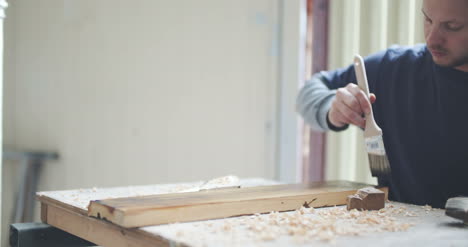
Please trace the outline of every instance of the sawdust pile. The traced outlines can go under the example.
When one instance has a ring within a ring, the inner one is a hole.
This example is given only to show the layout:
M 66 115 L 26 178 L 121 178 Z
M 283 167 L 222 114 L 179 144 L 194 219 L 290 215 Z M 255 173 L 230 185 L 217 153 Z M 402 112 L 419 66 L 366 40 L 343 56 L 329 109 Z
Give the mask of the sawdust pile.
M 268 214 L 255 214 L 257 215 L 225 219 L 223 227 L 212 227 L 212 234 L 235 234 L 236 229 L 240 229 L 247 230 L 249 237 L 261 241 L 272 241 L 284 236 L 292 237 L 298 242 L 304 243 L 314 240 L 329 241 L 333 242 L 337 236 L 360 235 L 373 232 L 385 232 L 406 231 L 414 224 L 401 222 L 397 220 L 396 215 L 414 217 L 417 215 L 408 211 L 405 207 L 395 207 L 391 204 L 386 207 L 378 211 L 360 211 L 354 210 L 348 211 L 343 207 L 335 207 L 324 210 L 316 210 L 313 208 L 301 208 L 293 212 L 285 213 L 272 212 Z M 205 227 L 211 227 L 210 223 L 206 223 Z

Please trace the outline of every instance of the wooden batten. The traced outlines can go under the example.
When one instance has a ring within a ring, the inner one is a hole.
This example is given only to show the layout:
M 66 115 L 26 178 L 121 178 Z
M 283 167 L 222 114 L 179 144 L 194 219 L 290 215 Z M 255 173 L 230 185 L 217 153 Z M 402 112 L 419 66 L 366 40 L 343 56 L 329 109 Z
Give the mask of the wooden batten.
M 223 190 L 180 193 L 138 197 L 110 199 L 91 201 L 87 215 L 104 219 L 120 226 L 129 228 L 163 224 L 230 217 L 234 216 L 259 213 L 267 213 L 273 211 L 287 211 L 294 210 L 304 207 L 318 207 L 340 205 L 345 205 L 347 196 L 355 193 L 359 189 L 368 185 L 343 181 L 334 181 L 306 184 L 298 184 L 276 185 Z

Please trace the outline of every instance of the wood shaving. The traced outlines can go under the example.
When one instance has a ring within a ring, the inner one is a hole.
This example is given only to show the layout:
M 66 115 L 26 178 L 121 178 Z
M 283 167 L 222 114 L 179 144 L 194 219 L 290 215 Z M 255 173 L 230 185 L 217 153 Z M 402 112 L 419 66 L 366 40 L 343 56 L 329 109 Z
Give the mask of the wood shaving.
M 416 217 L 419 216 L 413 213 L 407 212 L 406 211 L 405 216 L 410 217 Z
M 431 211 L 436 210 L 436 209 L 429 205 L 425 205 L 420 207 L 426 211 L 426 213 L 429 213 Z
M 328 242 L 334 242 L 338 236 L 357 236 L 367 234 L 374 232 L 390 232 L 405 231 L 415 224 L 399 222 L 396 218 L 396 215 L 416 217 L 414 213 L 410 212 L 404 207 L 396 207 L 391 205 L 378 211 L 359 211 L 355 209 L 349 211 L 342 207 L 338 207 L 324 208 L 320 210 L 302 207 L 295 211 L 286 213 L 272 212 L 265 214 L 255 214 L 255 215 L 224 219 L 221 228 L 221 233 L 234 235 L 238 232 L 242 232 L 249 231 L 248 236 L 254 240 L 259 241 L 273 241 L 284 236 L 289 236 L 302 243 L 306 243 L 317 240 Z M 219 227 L 210 222 L 201 224 L 209 229 Z M 213 233 L 216 229 L 211 229 Z

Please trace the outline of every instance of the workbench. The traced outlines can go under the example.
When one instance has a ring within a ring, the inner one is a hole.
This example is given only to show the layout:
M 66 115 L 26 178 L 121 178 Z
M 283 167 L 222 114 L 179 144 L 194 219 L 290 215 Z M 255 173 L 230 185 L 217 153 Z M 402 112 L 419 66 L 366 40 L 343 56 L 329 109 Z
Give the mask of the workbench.
M 423 206 L 412 205 L 387 201 L 385 210 L 369 212 L 347 211 L 344 206 L 317 208 L 303 208 L 289 212 L 277 212 L 194 222 L 178 223 L 136 228 L 124 228 L 105 221 L 87 216 L 87 207 L 90 201 L 99 199 L 173 193 L 200 185 L 201 181 L 191 183 L 167 184 L 127 187 L 80 189 L 76 190 L 41 192 L 37 194 L 41 204 L 41 218 L 43 222 L 101 246 L 123 247 L 128 246 L 140 247 L 155 246 L 347 246 L 368 246 L 374 244 L 382 246 L 468 246 L 468 227 L 460 222 L 445 215 L 444 210 Z M 241 180 L 242 187 L 277 184 L 275 181 L 254 178 Z

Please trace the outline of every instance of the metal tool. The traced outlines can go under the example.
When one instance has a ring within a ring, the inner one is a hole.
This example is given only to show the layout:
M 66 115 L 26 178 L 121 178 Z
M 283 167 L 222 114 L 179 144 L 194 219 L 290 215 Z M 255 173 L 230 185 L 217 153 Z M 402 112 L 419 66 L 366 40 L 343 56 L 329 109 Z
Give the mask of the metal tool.
M 468 197 L 455 197 L 447 200 L 446 205 L 445 204 L 446 212 L 445 210 L 446 215 L 463 221 L 465 223 L 464 224 L 468 225 Z

